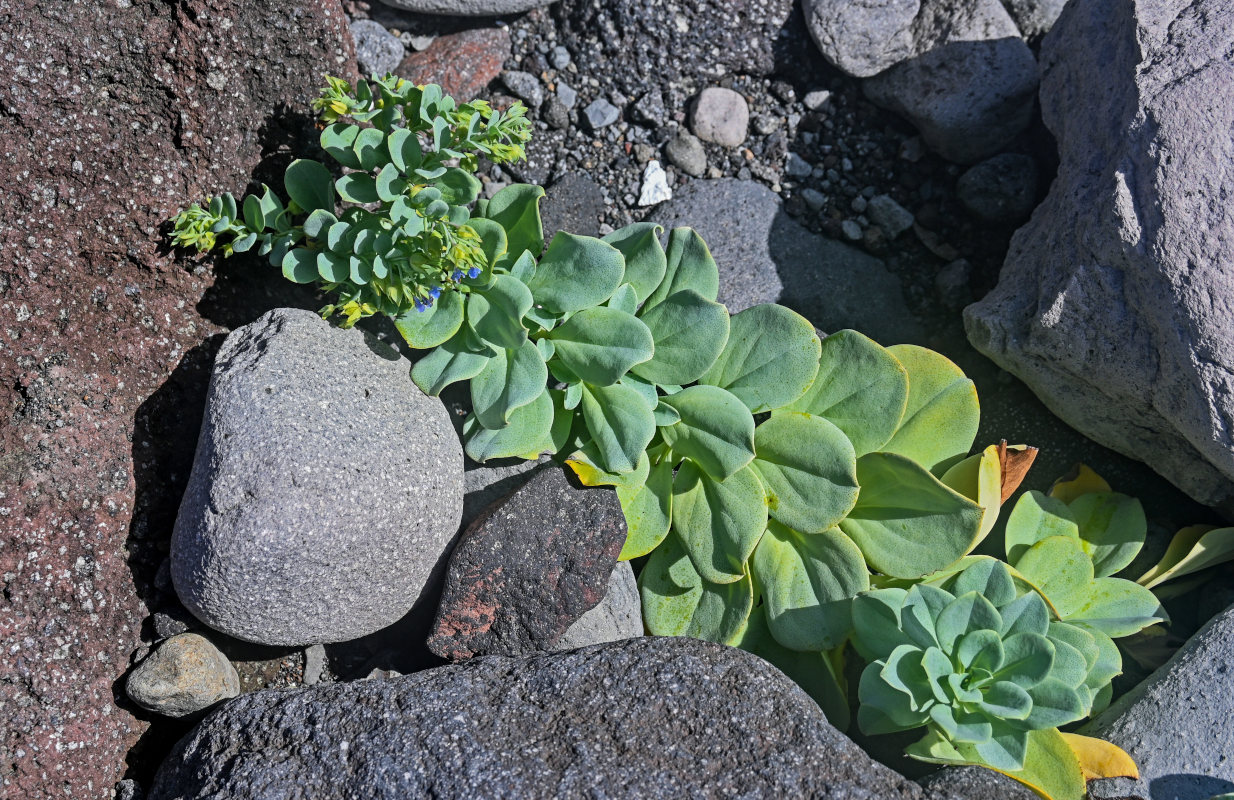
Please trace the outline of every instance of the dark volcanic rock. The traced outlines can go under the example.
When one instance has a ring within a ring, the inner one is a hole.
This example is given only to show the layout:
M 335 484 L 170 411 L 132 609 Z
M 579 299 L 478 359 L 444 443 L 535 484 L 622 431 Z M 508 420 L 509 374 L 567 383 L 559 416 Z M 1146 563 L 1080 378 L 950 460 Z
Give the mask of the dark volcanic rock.
M 542 466 L 520 490 L 489 508 L 463 533 L 450 559 L 446 583 L 428 646 L 436 655 L 455 660 L 490 654 L 522 655 L 551 649 L 571 624 L 602 600 L 627 533 L 625 519 L 615 492 L 608 488 L 577 488 L 561 466 L 550 464 Z
M 444 91 L 460 102 L 466 102 L 480 94 L 501 71 L 503 60 L 507 57 L 510 47 L 509 31 L 504 28 L 478 28 L 437 37 L 424 51 L 408 53 L 394 73 L 419 84 L 434 83 L 441 85 Z
M 1234 298 L 1234 206 L 1230 202 L 1234 168 L 1234 28 L 1229 23 L 1234 7 L 1230 0 L 1171 0 L 1162 3 L 1072 0 L 1043 42 L 1041 100 L 1044 123 L 1057 137 L 1061 163 L 1050 193 L 1012 240 L 997 288 L 965 313 L 966 332 L 976 348 L 1029 385 L 1053 412 L 1078 430 L 1114 450 L 1142 460 L 1196 499 L 1234 514 Z
M 990 769 L 974 766 L 943 768 L 918 781 L 932 796 L 949 800 L 1036 800 L 1040 796 L 1026 786 L 1011 778 Z
M 557 232 L 564 231 L 577 235 L 598 236 L 600 232 L 600 220 L 605 204 L 603 190 L 584 173 L 567 173 L 549 186 L 540 204 L 545 242 L 549 242 Z
M 0 174 L 6 190 L 0 244 L 0 574 L 4 575 L 4 609 L 0 632 L 6 675 L 0 686 L 5 722 L 1 795 L 27 799 L 100 796 L 115 784 L 130 748 L 147 725 L 133 716 L 118 681 L 138 640 L 154 576 L 186 477 L 210 362 L 207 338 L 220 330 L 208 292 L 216 278 L 169 254 L 160 226 L 174 211 L 212 191 L 243 191 L 263 158 L 274 156 L 262 174 L 281 175 L 283 148 L 312 153 L 318 135 L 306 115 L 324 71 L 351 77 L 353 56 L 345 19 L 337 1 L 256 3 L 235 0 L 103 3 L 14 1 L 0 15 Z M 240 316 L 265 301 L 263 286 L 282 283 L 275 269 L 252 282 L 228 313 Z M 269 268 L 238 258 L 247 270 Z M 221 282 L 210 295 L 227 294 Z
M 925 796 L 918 786 L 875 762 L 828 724 L 818 706 L 784 675 L 759 658 L 739 650 L 685 638 L 642 638 L 520 660 L 496 656 L 398 678 L 245 695 L 213 714 L 179 745 L 160 771 L 149 800 L 250 800 L 441 797 L 452 798 L 606 797 L 611 798 L 706 797 L 807 797 L 819 800 L 906 800 Z

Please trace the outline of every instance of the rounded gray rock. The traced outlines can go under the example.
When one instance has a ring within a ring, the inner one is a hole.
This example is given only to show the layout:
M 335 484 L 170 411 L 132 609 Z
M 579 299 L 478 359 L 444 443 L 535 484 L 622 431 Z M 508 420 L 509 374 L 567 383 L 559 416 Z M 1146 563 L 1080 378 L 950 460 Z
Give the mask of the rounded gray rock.
M 355 20 L 350 23 L 350 29 L 354 43 L 359 71 L 366 76 L 374 74 L 381 76 L 394 72 L 404 58 L 405 49 L 400 39 L 394 36 L 381 24 L 372 20 Z
M 828 723 L 819 707 L 786 676 L 756 656 L 737 649 L 686 638 L 644 637 L 530 658 L 491 657 L 394 678 L 247 694 L 214 713 L 178 744 L 154 780 L 149 800 L 240 800 L 446 798 L 577 798 L 778 797 L 823 800 L 923 800 L 925 793 L 917 785 L 876 762 Z
M 1029 155 L 1006 153 L 990 158 L 971 167 L 957 180 L 957 195 L 966 208 L 983 220 L 993 222 L 1013 222 L 1027 218 L 1034 208 L 1036 198 L 1038 173 L 1036 163 Z
M 684 131 L 676 136 L 665 145 L 664 152 L 665 157 L 673 164 L 689 175 L 700 178 L 706 170 L 707 162 L 706 152 L 698 138 Z
M 205 637 L 192 633 L 184 633 L 172 637 L 163 642 L 131 672 L 126 682 L 126 693 L 138 705 L 147 710 L 169 717 L 184 717 L 203 710 L 222 700 L 238 696 L 240 692 L 239 676 L 235 668 L 221 652 Z
M 522 100 L 533 110 L 538 109 L 544 100 L 544 88 L 536 76 L 528 72 L 517 70 L 507 70 L 502 73 L 501 78 L 503 83 L 509 91 Z
M 385 5 L 419 13 L 471 17 L 495 16 L 515 14 L 551 4 L 555 0 L 381 0 Z
M 725 146 L 734 147 L 741 145 L 745 140 L 748 132 L 749 118 L 749 109 L 745 98 L 734 90 L 720 87 L 708 87 L 700 93 L 693 104 L 691 116 L 691 130 L 700 139 Z
M 296 646 L 350 640 L 384 628 L 402 617 L 420 599 L 435 603 L 430 578 L 459 528 L 463 489 L 461 446 L 441 400 L 424 396 L 409 379 L 409 363 L 394 350 L 359 329 L 341 330 L 305 310 L 279 309 L 228 335 L 216 358 L 194 464 L 171 540 L 172 581 L 183 604 L 204 623 L 239 639 L 266 644 Z

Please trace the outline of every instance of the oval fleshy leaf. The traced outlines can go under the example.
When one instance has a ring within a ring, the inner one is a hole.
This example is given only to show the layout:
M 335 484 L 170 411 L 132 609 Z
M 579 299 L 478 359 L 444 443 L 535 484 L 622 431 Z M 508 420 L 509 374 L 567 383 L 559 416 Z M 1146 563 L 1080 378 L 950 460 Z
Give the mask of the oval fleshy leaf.
M 1037 491 L 1029 491 L 1021 495 L 1006 522 L 1005 547 L 1008 562 L 1014 566 L 1029 548 L 1041 540 L 1055 536 L 1063 536 L 1078 540 L 1078 528 L 1070 510 L 1063 502 Z
M 1216 529 L 1211 526 L 1191 526 L 1181 530 L 1173 537 L 1161 561 L 1137 580 L 1139 584 L 1151 589 L 1169 580 L 1196 572 L 1234 559 L 1234 528 L 1224 528 Z
M 556 356 L 576 375 L 589 384 L 603 386 L 614 384 L 634 366 L 651 359 L 654 348 L 652 335 L 645 324 L 633 315 L 608 307 L 599 306 L 579 311 L 548 335 L 554 345 Z
M 495 430 L 505 427 L 513 411 L 536 400 L 544 390 L 548 377 L 547 368 L 536 347 L 528 340 L 516 349 L 497 349 L 496 353 L 470 383 L 473 410 L 480 423 L 487 428 Z
M 1081 546 L 1094 562 L 1095 575 L 1100 578 L 1113 575 L 1130 564 L 1142 548 L 1147 532 L 1147 521 L 1139 500 L 1115 492 L 1086 493 L 1072 501 L 1069 506 L 1077 525 Z
M 466 454 L 480 464 L 490 459 L 515 457 L 534 458 L 542 451 L 548 439 L 554 416 L 553 403 L 546 389 L 542 394 L 530 403 L 515 410 L 510 414 L 509 423 L 503 428 L 495 430 L 484 428 L 473 414 L 464 422 L 463 433 Z
M 624 272 L 624 261 L 620 251 L 599 239 L 560 232 L 553 239 L 528 284 L 537 304 L 554 313 L 569 313 L 596 306 L 609 298 L 621 283 Z
M 797 313 L 777 304 L 765 304 L 751 307 L 733 316 L 727 343 L 715 362 L 699 380 L 703 383 L 724 388 L 740 399 L 754 414 L 782 407 L 800 398 L 815 379 L 819 368 L 820 342 L 811 323 Z
M 1095 580 L 1089 590 L 1088 597 L 1081 607 L 1065 615 L 1066 622 L 1088 629 L 1094 629 L 1114 638 L 1129 636 L 1155 623 L 1167 620 L 1168 616 L 1162 608 L 1158 599 L 1151 591 L 1131 581 L 1109 577 L 1102 577 Z
M 756 456 L 751 464 L 761 479 L 767 492 L 770 516 L 792 529 L 809 534 L 821 533 L 838 524 L 855 505 L 859 492 L 856 471 L 856 458 L 851 444 L 842 431 L 827 420 L 807 414 L 794 412 L 770 417 L 756 428 L 754 440 Z
M 692 289 L 708 300 L 715 301 L 718 295 L 719 279 L 717 266 L 705 242 L 692 228 L 674 228 L 670 233 L 666 256 L 666 270 L 662 280 L 645 302 L 645 308 L 651 308 L 679 291 Z
M 542 187 L 528 184 L 513 184 L 500 190 L 490 199 L 484 212 L 485 217 L 499 224 L 506 232 L 508 246 L 505 254 L 498 263 L 498 267 L 513 262 L 525 252 L 530 252 L 533 258 L 538 258 L 544 248 L 544 239 L 538 203 L 545 193 Z
M 328 169 L 318 161 L 305 159 L 297 159 L 290 164 L 285 172 L 284 185 L 290 199 L 306 213 L 319 209 L 333 212 L 335 207 L 333 179 Z
M 636 468 L 656 430 L 652 412 L 636 390 L 620 384 L 607 386 L 583 386 L 581 400 L 584 422 L 596 446 L 599 466 L 610 472 L 630 472 Z
M 437 396 L 445 388 L 456 381 L 472 379 L 481 372 L 490 359 L 496 357 L 495 351 L 478 351 L 469 346 L 468 337 L 461 332 L 416 362 L 411 371 L 412 380 L 426 395 Z
M 717 480 L 723 480 L 748 464 L 754 458 L 754 420 L 748 409 L 733 395 L 715 386 L 695 385 L 660 400 L 675 409 L 680 416 L 680 422 L 660 429 L 663 439 L 674 451 L 695 461 L 704 471 Z
M 407 311 L 394 319 L 395 326 L 412 349 L 427 349 L 435 347 L 447 341 L 457 333 L 463 323 L 464 311 L 464 297 L 458 292 L 447 292 L 440 297 L 436 303 L 423 311 Z
M 1092 562 L 1081 548 L 1078 539 L 1067 536 L 1051 536 L 1030 546 L 1012 566 L 1044 596 L 1064 620 L 1087 604 L 1094 577 Z
M 669 532 L 671 524 L 673 465 L 669 458 L 663 458 L 658 462 L 651 465 L 645 483 L 631 487 L 618 487 L 617 494 L 627 523 L 628 535 L 618 560 L 629 560 L 649 553 L 661 544 Z
M 740 640 L 753 607 L 753 592 L 749 577 L 726 584 L 716 584 L 705 581 L 694 568 L 690 559 L 674 537 L 670 537 L 651 554 L 638 579 L 644 619 L 649 634 L 660 636 L 686 636 L 732 645 Z
M 491 286 L 485 290 L 470 292 L 466 305 L 466 319 L 478 337 L 500 348 L 512 349 L 519 348 L 527 342 L 527 331 L 522 322 L 523 317 L 532 306 L 532 297 L 526 286 L 520 281 L 508 275 L 495 275 Z
M 643 313 L 641 318 L 650 330 L 654 340 L 654 353 L 652 358 L 634 368 L 634 373 L 654 383 L 679 385 L 695 382 L 713 365 L 728 340 L 730 325 L 729 315 L 724 306 L 708 300 L 693 290 L 683 290 Z
M 625 270 L 623 281 L 631 285 L 635 293 L 638 305 L 643 303 L 660 284 L 664 277 L 667 266 L 667 257 L 658 237 L 663 228 L 657 224 L 648 222 L 637 222 L 620 229 L 603 237 L 603 241 L 613 246 L 621 252 L 625 260 Z
M 673 527 L 699 574 L 712 583 L 729 583 L 740 580 L 747 572 L 746 563 L 767 526 L 767 511 L 763 488 L 757 476 L 748 467 L 736 472 L 723 481 L 714 480 L 688 459 L 679 468 L 673 484 L 672 515 Z
M 886 349 L 905 367 L 909 377 L 909 391 L 904 415 L 893 437 L 881 449 L 909 457 L 938 475 L 968 455 L 976 436 L 980 417 L 978 400 L 975 386 L 954 363 L 934 351 L 914 345 L 896 345 Z

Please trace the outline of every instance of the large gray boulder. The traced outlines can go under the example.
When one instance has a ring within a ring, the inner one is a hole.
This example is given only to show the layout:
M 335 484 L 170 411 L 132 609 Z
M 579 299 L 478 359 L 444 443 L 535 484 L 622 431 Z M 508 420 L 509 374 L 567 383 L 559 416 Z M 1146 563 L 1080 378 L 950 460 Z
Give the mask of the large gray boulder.
M 1141 684 L 1114 703 L 1083 730 L 1084 734 L 1107 739 L 1127 751 L 1134 759 L 1141 775 L 1138 781 L 1123 778 L 1101 780 L 1090 783 L 1090 796 L 1096 800 L 1133 797 L 1199 800 L 1234 791 L 1234 691 L 1230 686 L 1234 665 L 1234 606 L 1215 617 L 1166 663 Z
M 964 314 L 968 336 L 977 349 L 1026 382 L 1055 413 L 1082 432 L 1110 448 L 1142 460 L 1199 501 L 1234 511 L 1234 303 L 1234 108 L 1234 3 L 1229 0 L 1072 0 L 1044 42 L 1041 98 L 1044 121 L 1057 138 L 1061 165 L 1049 196 L 1013 238 L 998 287 Z
M 494 16 L 517 14 L 542 6 L 548 5 L 555 0 L 380 0 L 386 5 L 416 13 L 471 17 Z
M 236 638 L 264 644 L 298 646 L 358 638 L 394 623 L 422 599 L 429 607 L 436 600 L 430 580 L 459 528 L 463 490 L 461 446 L 441 401 L 424 396 L 409 379 L 409 364 L 393 349 L 361 331 L 337 329 L 307 310 L 277 309 L 229 335 L 217 355 L 192 472 L 170 544 L 174 588 L 185 606 L 203 622 Z
M 149 800 L 330 799 L 599 797 L 612 798 L 705 797 L 807 797 L 822 800 L 906 800 L 925 796 L 919 786 L 877 763 L 827 723 L 820 709 L 799 687 L 772 666 L 745 651 L 691 639 L 646 637 L 524 659 L 494 656 L 396 678 L 247 694 L 216 711 L 179 744 L 163 765 L 149 794 Z
M 915 340 L 922 332 L 905 304 L 901 284 L 880 260 L 850 246 L 806 230 L 786 213 L 778 196 L 759 183 L 734 179 L 691 181 L 668 202 L 657 208 L 649 218 L 669 229 L 680 226 L 693 227 L 706 241 L 720 272 L 719 300 L 732 314 L 761 303 L 777 302 L 795 310 L 825 332 L 855 327 L 885 345 Z

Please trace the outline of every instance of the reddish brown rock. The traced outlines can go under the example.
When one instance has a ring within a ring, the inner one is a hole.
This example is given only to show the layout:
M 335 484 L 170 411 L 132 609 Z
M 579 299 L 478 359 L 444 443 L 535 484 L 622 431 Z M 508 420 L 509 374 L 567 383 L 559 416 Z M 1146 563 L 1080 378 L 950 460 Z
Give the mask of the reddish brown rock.
M 523 655 L 551 650 L 568 627 L 603 598 L 628 530 L 616 493 L 611 488 L 581 488 L 558 464 L 546 464 L 518 491 L 491 506 L 467 528 L 451 556 L 445 586 L 434 627 L 428 641 L 429 650 L 447 659 L 460 660 L 479 655 Z
M 0 796 L 29 798 L 108 797 L 145 725 L 122 694 L 122 679 L 156 590 L 152 585 L 193 453 L 211 350 L 206 338 L 228 327 L 226 282 L 167 251 L 163 220 L 207 192 L 243 191 L 263 159 L 266 179 L 281 172 L 279 150 L 309 147 L 316 138 L 307 109 L 323 72 L 350 74 L 354 67 L 346 23 L 337 0 L 256 3 L 228 0 L 93 2 L 12 0 L 0 13 L 0 184 L 4 185 L 0 229 L 0 565 L 4 600 L 0 608 L 0 712 L 5 722 L 0 754 Z M 272 300 L 277 271 L 250 280 L 235 322 Z M 239 266 L 246 272 L 262 269 L 254 260 Z
M 441 85 L 444 91 L 460 101 L 466 101 L 478 96 L 501 71 L 503 63 L 510 51 L 509 32 L 504 28 L 481 28 L 440 36 L 425 50 L 408 54 L 396 70 L 397 74 L 418 84 L 435 83 Z

